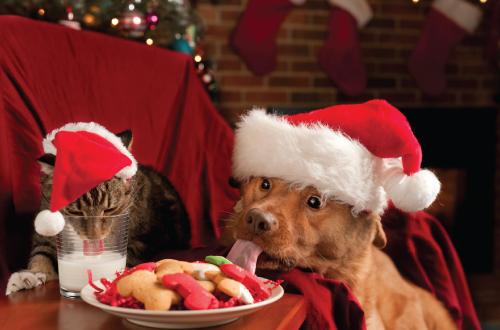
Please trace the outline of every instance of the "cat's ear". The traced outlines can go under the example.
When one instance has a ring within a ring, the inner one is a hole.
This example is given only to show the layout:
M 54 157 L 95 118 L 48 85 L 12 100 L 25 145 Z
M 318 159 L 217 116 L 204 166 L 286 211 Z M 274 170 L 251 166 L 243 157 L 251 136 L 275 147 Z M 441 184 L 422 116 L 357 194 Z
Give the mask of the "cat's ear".
M 41 157 L 37 160 L 41 167 L 42 172 L 48 175 L 53 174 L 54 172 L 54 168 L 55 164 L 56 156 L 52 154 L 45 154 L 45 155 Z
M 131 151 L 133 139 L 132 131 L 130 130 L 126 130 L 126 131 L 116 134 L 116 136 L 120 138 L 125 147 L 130 151 Z

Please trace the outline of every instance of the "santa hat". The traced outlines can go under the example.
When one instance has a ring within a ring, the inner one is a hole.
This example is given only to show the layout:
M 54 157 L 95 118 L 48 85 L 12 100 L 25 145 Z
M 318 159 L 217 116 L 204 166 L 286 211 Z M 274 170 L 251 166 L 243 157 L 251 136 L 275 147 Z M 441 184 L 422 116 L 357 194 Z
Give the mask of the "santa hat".
M 232 169 L 234 178 L 238 180 L 245 180 L 252 176 L 277 177 L 298 188 L 310 186 L 317 188 L 324 198 L 329 198 L 352 206 L 352 212 L 356 215 L 363 211 L 367 211 L 382 214 L 390 198 L 394 205 L 404 211 L 413 212 L 429 207 L 440 191 L 440 183 L 432 172 L 420 169 L 422 157 L 421 149 L 405 117 L 395 108 L 383 100 L 374 100 L 363 104 L 335 106 L 307 113 L 284 117 L 268 114 L 264 110 L 258 109 L 243 117 L 236 130 Z
M 53 131 L 43 140 L 43 146 L 45 153 L 57 156 L 53 171 L 53 181 L 50 205 L 50 210 L 45 210 L 39 213 L 35 220 L 35 229 L 40 235 L 51 236 L 58 234 L 64 227 L 64 219 L 59 210 L 71 203 L 88 191 L 115 176 L 124 180 L 130 179 L 137 172 L 137 162 L 119 137 L 110 132 L 102 126 L 93 122 L 88 123 L 71 123 Z

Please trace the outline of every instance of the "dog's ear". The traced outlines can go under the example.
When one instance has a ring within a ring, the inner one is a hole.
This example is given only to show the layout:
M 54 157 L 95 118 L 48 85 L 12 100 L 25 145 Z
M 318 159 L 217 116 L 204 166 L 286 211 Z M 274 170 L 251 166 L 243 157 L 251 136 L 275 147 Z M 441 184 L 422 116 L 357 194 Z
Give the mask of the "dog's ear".
M 373 242 L 372 242 L 374 246 L 380 249 L 384 248 L 387 242 L 386 236 L 382 226 L 381 220 L 379 216 L 373 214 L 372 219 L 373 217 L 373 221 L 375 221 L 375 233 L 374 237 Z
M 248 186 L 248 180 L 244 180 L 240 181 L 236 180 L 234 177 L 230 176 L 228 180 L 228 184 L 232 187 L 240 190 L 242 196 L 244 193 L 244 192 Z
M 241 183 L 241 182 L 237 180 L 232 176 L 231 175 L 228 179 L 228 183 L 231 187 L 236 189 L 240 189 Z

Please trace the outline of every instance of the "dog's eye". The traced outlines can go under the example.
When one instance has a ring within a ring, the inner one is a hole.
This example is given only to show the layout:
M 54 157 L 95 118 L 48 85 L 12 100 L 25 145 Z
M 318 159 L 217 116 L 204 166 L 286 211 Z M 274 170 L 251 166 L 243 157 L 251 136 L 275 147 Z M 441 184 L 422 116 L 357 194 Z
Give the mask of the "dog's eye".
M 308 198 L 307 203 L 308 206 L 314 209 L 319 209 L 321 206 L 321 199 L 319 197 L 315 196 L 312 196 Z
M 269 180 L 267 179 L 263 179 L 261 183 L 261 189 L 268 190 L 271 188 L 271 184 Z

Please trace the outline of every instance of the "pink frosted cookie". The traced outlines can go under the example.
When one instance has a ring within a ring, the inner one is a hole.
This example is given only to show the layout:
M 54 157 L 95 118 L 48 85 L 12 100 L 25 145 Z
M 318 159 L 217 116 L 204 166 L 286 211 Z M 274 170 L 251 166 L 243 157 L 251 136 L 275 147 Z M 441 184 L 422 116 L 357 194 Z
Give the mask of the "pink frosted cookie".
M 265 299 L 267 299 L 270 295 L 269 291 L 263 282 L 258 279 L 257 277 L 241 267 L 235 264 L 221 264 L 220 268 L 222 272 L 231 278 L 241 283 L 246 287 L 252 291 L 255 292 L 256 296 Z
M 216 297 L 206 290 L 191 276 L 183 273 L 176 273 L 174 274 L 167 274 L 162 277 L 162 283 L 167 288 L 175 291 L 181 295 L 184 299 L 184 306 L 191 310 L 197 310 L 218 309 L 219 303 Z

